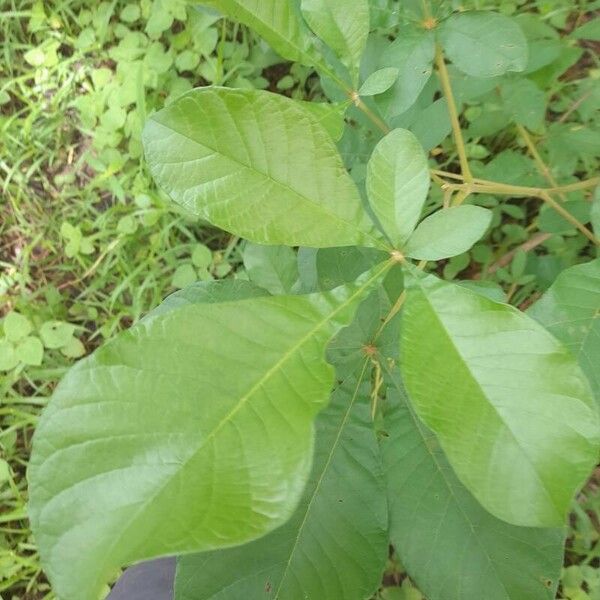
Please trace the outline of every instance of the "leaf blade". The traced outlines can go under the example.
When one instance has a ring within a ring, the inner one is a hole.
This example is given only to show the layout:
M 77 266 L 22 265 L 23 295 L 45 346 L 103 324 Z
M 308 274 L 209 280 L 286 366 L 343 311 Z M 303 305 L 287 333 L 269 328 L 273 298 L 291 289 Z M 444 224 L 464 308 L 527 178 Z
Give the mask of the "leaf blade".
M 411 283 L 404 311 L 402 338 L 402 375 L 413 406 L 424 423 L 433 430 L 460 480 L 489 512 L 511 524 L 542 527 L 562 525 L 574 493 L 583 483 L 595 461 L 598 444 L 598 415 L 585 378 L 567 350 L 534 321 L 512 308 L 431 276 L 418 279 L 414 276 Z
M 294 510 L 310 470 L 314 416 L 327 400 L 334 373 L 324 359 L 325 346 L 333 333 L 349 319 L 363 292 L 387 270 L 388 264 L 373 273 L 359 285 L 311 296 L 253 298 L 219 304 L 189 304 L 146 320 L 76 366 L 59 387 L 37 429 L 29 471 L 31 520 L 46 571 L 59 595 L 66 600 L 93 598 L 117 566 L 146 558 L 238 544 L 261 536 L 284 522 Z M 236 362 L 235 377 L 219 378 L 221 358 L 227 351 Z M 199 390 L 206 389 L 206 401 L 198 402 Z M 177 396 L 173 396 L 172 381 L 177 383 Z M 178 515 L 176 520 L 164 518 L 165 514 Z M 89 548 L 90 535 L 97 541 Z
M 597 367 L 597 358 L 600 354 L 600 258 L 590 262 L 572 267 L 562 272 L 550 288 L 540 300 L 531 307 L 528 314 L 542 324 L 558 339 L 566 345 L 577 358 L 592 387 L 596 400 L 600 405 L 600 374 Z
M 505 523 L 484 510 L 457 478 L 442 451 L 433 433 L 422 424 L 408 405 L 397 372 L 386 369 L 393 385 L 384 419 L 387 436 L 379 438 L 388 484 L 391 541 L 403 566 L 429 600 L 480 600 L 482 589 L 486 589 L 486 600 L 550 600 L 554 598 L 561 571 L 565 529 L 543 529 L 519 527 Z
M 326 44 L 330 46 L 341 60 L 349 69 L 355 84 L 358 78 L 358 72 L 361 58 L 365 48 L 370 28 L 370 14 L 368 0 L 302 0 L 301 5 L 302 13 L 311 28 Z
M 427 158 L 414 134 L 404 129 L 396 129 L 384 137 L 377 145 L 369 161 L 367 168 L 367 191 L 371 207 L 379 220 L 384 230 L 394 244 L 401 246 L 409 237 L 417 223 L 428 193 L 430 182 Z
M 175 600 L 205 600 L 220 598 L 225 591 L 231 597 L 241 596 L 248 599 L 304 597 L 362 599 L 376 589 L 385 562 L 387 547 L 387 511 L 377 444 L 369 414 L 368 401 L 368 386 L 363 383 L 366 363 L 361 374 L 350 377 L 334 392 L 330 405 L 316 418 L 317 437 L 313 471 L 299 507 L 288 523 L 260 540 L 242 547 L 181 558 L 178 563 L 175 593 Z
M 234 20 L 238 21 L 253 29 L 262 37 L 284 58 L 310 66 L 318 63 L 318 57 L 314 49 L 310 33 L 299 16 L 294 2 L 275 0 L 202 0 L 202 4 L 213 6 Z
M 528 52 L 527 41 L 519 25 L 508 17 L 491 11 L 471 11 L 452 15 L 440 25 L 440 39 L 446 54 L 458 69 L 469 75 L 476 77 L 494 77 L 512 71 L 524 71 L 528 61 Z
M 268 92 L 219 88 L 206 88 L 189 92 L 152 117 L 145 126 L 143 137 L 146 157 L 154 178 L 174 200 L 217 226 L 257 243 L 321 247 L 355 245 L 382 246 L 362 206 L 358 190 L 345 169 L 333 141 L 316 117 L 294 101 Z
M 470 249 L 484 234 L 489 227 L 493 215 L 490 210 L 472 205 L 463 205 L 461 206 L 448 208 L 437 211 L 422 221 L 418 226 L 407 242 L 404 252 L 408 257 L 420 260 L 434 261 L 459 255 Z

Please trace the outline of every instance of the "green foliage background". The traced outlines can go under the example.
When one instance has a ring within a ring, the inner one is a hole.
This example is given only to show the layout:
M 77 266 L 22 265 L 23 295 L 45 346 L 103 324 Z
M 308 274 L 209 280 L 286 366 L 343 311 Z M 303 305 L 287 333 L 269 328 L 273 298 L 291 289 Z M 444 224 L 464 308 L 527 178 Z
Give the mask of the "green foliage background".
M 210 84 L 277 91 L 299 99 L 324 100 L 317 78 L 307 67 L 284 63 L 265 43 L 243 27 L 196 10 L 182 0 L 110 1 L 93 6 L 84 0 L 1 1 L 0 6 L 0 314 L 3 320 L 0 335 L 0 592 L 3 598 L 51 598 L 25 517 L 26 493 L 24 476 L 33 428 L 53 387 L 71 363 L 141 318 L 169 293 L 196 280 L 247 278 L 238 240 L 208 227 L 167 200 L 155 187 L 141 158 L 141 129 L 147 117 L 193 87 Z M 493 8 L 518 20 L 532 48 L 526 76 L 503 86 L 501 97 L 491 89 L 472 89 L 467 81 L 453 80 L 461 107 L 467 150 L 475 176 L 523 186 L 548 185 L 548 176 L 565 183 L 596 174 L 600 152 L 600 74 L 598 52 L 598 2 L 556 0 L 530 2 L 464 2 L 462 8 Z M 537 200 L 518 198 L 505 203 L 490 195 L 480 202 L 495 212 L 491 233 L 474 248 L 443 263 L 441 274 L 447 279 L 482 276 L 497 293 L 525 309 L 568 267 L 595 256 L 595 250 L 573 226 Z M 568 600 L 600 599 L 600 494 L 594 478 L 575 505 L 561 593 Z M 435 101 L 416 116 L 404 115 L 405 122 L 446 171 L 457 164 L 445 108 Z M 392 556 L 381 597 L 389 600 L 421 598 Z M 576 193 L 566 198 L 568 211 L 600 234 L 600 197 L 592 204 Z M 366 179 L 366 165 L 350 135 L 341 142 L 342 153 L 356 180 Z M 386 28 L 398 14 L 396 1 L 374 0 L 373 28 Z M 534 131 L 535 156 L 510 118 Z M 442 203 L 441 189 L 432 189 L 430 210 Z M 357 115 L 359 135 L 366 134 Z

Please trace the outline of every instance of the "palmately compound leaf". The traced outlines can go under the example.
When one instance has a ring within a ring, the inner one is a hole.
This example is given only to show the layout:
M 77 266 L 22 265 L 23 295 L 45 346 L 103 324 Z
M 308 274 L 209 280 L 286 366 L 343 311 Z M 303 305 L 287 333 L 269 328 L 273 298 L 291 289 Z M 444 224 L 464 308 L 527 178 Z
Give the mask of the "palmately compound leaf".
M 592 387 L 596 400 L 600 404 L 600 370 L 599 366 L 600 348 L 600 258 L 588 263 L 572 267 L 562 272 L 540 301 L 533 305 L 528 314 L 547 328 L 552 334 L 566 345 L 577 358 Z
M 397 129 L 388 134 L 378 143 L 368 163 L 366 185 L 370 204 L 383 229 L 395 246 L 402 246 L 409 237 L 418 221 L 429 190 L 430 180 L 427 158 L 417 139 L 409 130 Z
M 178 562 L 174 600 L 248 600 L 305 598 L 347 600 L 364 600 L 378 588 L 387 555 L 388 539 L 385 490 L 378 447 L 370 415 L 368 364 L 363 356 L 362 374 L 350 377 L 333 393 L 330 404 L 316 419 L 316 446 L 312 472 L 299 506 L 288 522 L 265 537 L 243 546 L 180 558 Z
M 146 157 L 151 171 L 158 184 L 167 191 L 174 200 L 215 225 L 257 243 L 280 245 L 319 247 L 358 245 L 383 246 L 362 205 L 358 189 L 345 169 L 332 139 L 315 115 L 290 99 L 264 91 L 205 88 L 191 91 L 151 117 L 143 134 Z
M 319 54 L 315 50 L 310 32 L 303 21 L 299 13 L 299 9 L 295 0 L 201 0 L 201 4 L 213 6 L 233 20 L 242 23 L 254 30 L 270 44 L 283 58 L 310 66 L 319 63 Z
M 311 28 L 336 54 L 348 68 L 355 84 L 358 78 L 358 74 L 361 58 L 365 48 L 370 28 L 369 0 L 301 0 L 302 13 Z
M 524 71 L 528 62 L 528 49 L 526 37 L 517 22 L 506 16 L 491 11 L 471 11 L 452 15 L 440 25 L 440 38 L 445 53 L 456 67 L 468 75 L 475 77 L 495 77 L 511 71 Z
M 561 570 L 565 529 L 531 528 L 511 525 L 493 516 L 482 507 L 460 482 L 452 470 L 434 435 L 418 419 L 405 400 L 402 388 L 398 383 L 398 372 L 391 373 L 396 389 L 388 388 L 383 427 L 387 435 L 379 437 L 387 480 L 390 517 L 390 540 L 402 565 L 428 600 L 509 600 L 554 600 Z
M 472 205 L 464 205 L 440 210 L 427 217 L 419 225 L 409 239 L 404 249 L 406 256 L 414 259 L 435 261 L 459 255 L 470 249 L 485 233 L 490 226 L 493 214 L 490 210 Z
M 325 348 L 332 335 L 349 320 L 367 289 L 390 267 L 386 263 L 357 284 L 316 295 L 255 298 L 219 304 L 188 304 L 145 320 L 76 365 L 58 387 L 36 430 L 29 471 L 30 495 L 29 515 L 45 570 L 61 600 L 96 600 L 99 590 L 118 566 L 152 557 L 221 548 L 251 541 L 282 525 L 295 510 L 311 469 L 314 417 L 327 402 L 333 382 L 333 368 L 324 359 Z
M 513 307 L 493 301 L 462 287 L 420 273 L 411 277 L 407 300 L 404 308 L 401 341 L 401 361 L 403 380 L 417 414 L 436 435 L 459 479 L 488 511 L 499 518 L 516 525 L 547 527 L 562 526 L 574 494 L 584 482 L 596 461 L 600 438 L 598 413 L 586 378 L 570 352 L 538 323 Z

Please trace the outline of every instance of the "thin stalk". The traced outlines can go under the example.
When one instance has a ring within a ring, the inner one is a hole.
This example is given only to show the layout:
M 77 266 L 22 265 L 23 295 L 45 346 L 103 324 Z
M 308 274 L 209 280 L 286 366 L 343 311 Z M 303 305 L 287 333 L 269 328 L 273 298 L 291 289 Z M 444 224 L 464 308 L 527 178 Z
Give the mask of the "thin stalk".
M 468 162 L 465 145 L 460 125 L 457 107 L 452 90 L 449 74 L 445 62 L 443 52 L 439 43 L 436 47 L 435 61 L 443 93 L 447 102 L 453 133 L 462 172 L 465 182 L 469 183 L 473 181 L 473 177 Z
M 566 220 L 578 229 L 582 233 L 593 243 L 598 246 L 600 246 L 600 240 L 584 225 L 560 204 L 553 199 L 548 193 L 543 192 L 537 197 L 539 197 L 557 212 Z
M 543 160 L 525 127 L 517 123 L 517 131 L 525 143 L 527 148 L 540 172 L 550 184 L 554 188 L 558 187 L 558 184 L 553 175 L 550 169 Z M 567 200 L 563 193 L 559 193 L 563 201 Z

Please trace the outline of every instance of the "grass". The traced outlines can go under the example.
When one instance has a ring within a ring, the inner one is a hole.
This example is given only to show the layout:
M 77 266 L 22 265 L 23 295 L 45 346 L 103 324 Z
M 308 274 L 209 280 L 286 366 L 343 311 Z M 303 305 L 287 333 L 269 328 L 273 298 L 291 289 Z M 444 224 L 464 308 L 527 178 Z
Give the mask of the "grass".
M 113 1 L 100 3 L 91 10 L 86 0 L 1 0 L 0 5 L 0 203 L 0 318 L 15 312 L 26 318 L 24 337 L 36 338 L 43 352 L 0 372 L 0 594 L 3 599 L 29 600 L 53 597 L 41 570 L 26 516 L 26 470 L 33 429 L 56 383 L 73 362 L 136 321 L 171 292 L 194 280 L 227 277 L 241 265 L 237 240 L 198 222 L 172 204 L 154 187 L 142 161 L 139 134 L 147 114 L 192 86 L 210 83 L 267 88 L 303 98 L 320 94 L 308 69 L 280 64 L 274 53 L 250 33 L 234 24 L 224 24 L 186 7 L 185 2 Z M 533 237 L 526 224 L 540 205 L 514 203 L 503 208 L 489 199 L 497 214 L 489 251 L 479 246 L 472 255 L 454 258 L 442 267 L 448 279 L 474 267 L 485 270 L 518 304 L 529 303 L 544 285 L 543 276 L 591 254 L 588 242 L 550 219 L 537 263 L 527 271 L 523 254 L 513 250 Z M 600 493 L 593 479 L 574 508 L 563 586 L 565 597 L 572 600 L 600 599 Z M 566 124 L 595 119 L 590 104 L 596 93 L 589 82 L 598 77 L 597 48 L 586 43 L 567 78 L 549 78 L 557 122 Z M 489 153 L 527 151 L 515 131 L 503 131 L 488 137 L 470 135 L 466 147 L 479 177 L 491 173 Z M 546 2 L 544 21 L 558 27 L 582 16 L 566 2 Z M 442 167 L 449 169 L 457 161 L 445 141 L 437 150 Z M 461 117 L 472 132 L 479 120 L 476 103 Z M 525 166 L 526 176 L 535 180 L 541 177 L 532 158 Z M 583 157 L 584 169 L 592 171 L 596 163 Z M 509 154 L 511 169 L 524 164 Z

